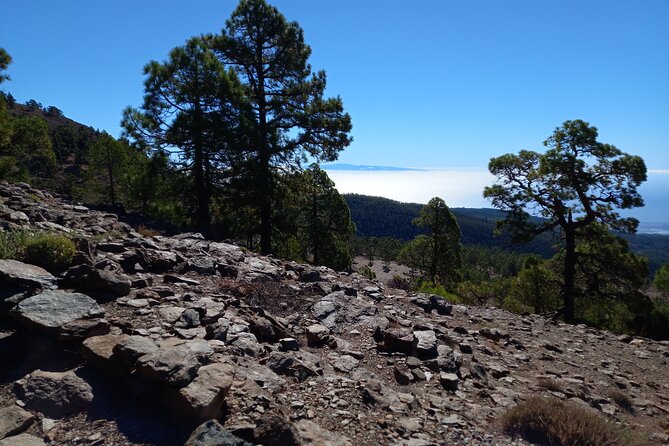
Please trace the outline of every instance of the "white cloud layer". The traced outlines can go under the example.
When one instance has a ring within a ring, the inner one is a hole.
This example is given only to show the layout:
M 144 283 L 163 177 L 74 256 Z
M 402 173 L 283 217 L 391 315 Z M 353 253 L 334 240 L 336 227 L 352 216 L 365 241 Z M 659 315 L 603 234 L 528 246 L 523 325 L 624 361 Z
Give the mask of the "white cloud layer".
M 490 202 L 482 198 L 483 187 L 493 184 L 494 178 L 488 171 L 464 171 L 446 170 L 444 171 L 369 172 L 347 171 L 328 171 L 328 175 L 335 183 L 340 193 L 356 193 L 374 196 L 380 196 L 404 202 L 426 203 L 433 197 L 438 196 L 444 199 L 450 207 L 491 207 Z

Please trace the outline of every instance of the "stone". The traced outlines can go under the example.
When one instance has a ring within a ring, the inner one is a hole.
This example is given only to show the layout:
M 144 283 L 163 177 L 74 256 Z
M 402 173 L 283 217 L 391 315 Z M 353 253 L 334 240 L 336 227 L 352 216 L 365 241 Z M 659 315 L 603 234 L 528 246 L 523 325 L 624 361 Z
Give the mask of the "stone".
M 389 352 L 398 352 L 410 355 L 414 353 L 417 344 L 417 340 L 411 330 L 403 328 L 398 328 L 396 329 L 390 329 L 385 331 L 383 335 L 383 348 Z
M 82 344 L 82 353 L 88 364 L 103 371 L 113 376 L 118 377 L 130 372 L 130 368 L 126 366 L 114 352 L 114 350 L 117 344 L 127 339 L 128 335 L 123 334 L 119 335 L 111 334 L 106 335 L 91 337 L 85 340 Z
M 310 361 L 304 361 L 293 352 L 272 352 L 267 358 L 266 363 L 269 368 L 276 373 L 282 375 L 295 376 L 300 382 L 311 376 L 318 376 L 319 370 L 315 364 L 310 363 Z
M 72 293 L 59 290 L 48 290 L 23 300 L 9 313 L 16 319 L 39 331 L 51 334 L 55 334 L 64 325 L 79 319 L 101 318 L 104 314 L 104 310 L 91 297 L 78 293 Z
M 193 381 L 185 387 L 178 390 L 174 398 L 169 398 L 168 406 L 179 418 L 189 422 L 200 423 L 207 420 L 220 418 L 222 406 L 232 385 L 236 369 L 231 364 L 214 363 L 199 368 Z
M 432 330 L 417 330 L 413 332 L 413 333 L 417 341 L 416 348 L 416 352 L 419 358 L 423 359 L 435 357 L 437 354 L 437 340 L 435 332 Z
M 497 365 L 492 365 L 494 366 L 489 366 L 488 369 L 490 372 L 493 378 L 498 379 L 508 376 L 510 374 L 509 370 L 501 366 Z
M 34 288 L 51 289 L 56 287 L 56 278 L 43 268 L 33 265 L 24 263 L 16 260 L 6 259 L 0 259 L 0 282 L 3 286 L 12 285 L 26 286 Z
M 109 271 L 95 269 L 84 278 L 84 287 L 83 291 L 90 293 L 96 293 L 104 295 L 109 295 L 119 297 L 125 296 L 130 293 L 131 285 L 131 281 L 127 276 L 120 274 L 113 273 Z
M 301 445 L 300 437 L 297 428 L 289 421 L 276 415 L 270 415 L 262 418 L 259 422 L 254 431 L 254 438 L 257 443 L 268 445 L 297 446 Z
M 180 283 L 192 286 L 200 285 L 200 282 L 196 280 L 181 276 L 170 274 L 165 274 L 163 277 L 163 281 L 166 283 Z
M 184 446 L 252 446 L 254 445 L 243 440 L 224 429 L 222 425 L 216 420 L 209 420 L 197 427 L 192 433 L 188 439 L 184 444 Z
M 242 352 L 247 355 L 254 357 L 258 356 L 262 353 L 263 349 L 262 345 L 259 344 L 256 337 L 252 333 L 246 332 L 242 332 L 237 334 L 229 340 L 230 345 L 235 347 Z M 230 338 L 229 333 L 228 334 L 228 338 Z
M 125 364 L 129 366 L 134 366 L 139 358 L 143 356 L 157 351 L 159 347 L 155 342 L 148 338 L 143 336 L 134 335 L 132 336 L 127 336 L 119 341 L 113 348 L 113 353 Z
M 200 326 L 200 314 L 196 309 L 190 308 L 183 311 L 176 322 L 174 326 L 181 328 L 192 328 Z
M 10 437 L 0 440 L 0 446 L 46 446 L 46 444 L 43 440 L 39 438 L 29 434 L 24 433 L 19 435 Z
M 164 348 L 160 348 L 153 352 L 140 357 L 137 362 L 137 374 L 147 379 L 178 387 L 183 387 L 187 385 L 194 379 L 203 360 L 213 353 L 212 349 L 206 341 L 200 340 L 191 340 L 175 346 Z
M 455 392 L 457 389 L 459 380 L 457 375 L 453 373 L 441 372 L 439 376 L 441 384 L 445 390 L 451 391 Z
M 487 373 L 485 368 L 482 364 L 475 363 L 471 365 L 470 370 L 470 375 L 477 379 L 482 381 L 486 381 L 487 379 Z
M 453 309 L 453 305 L 447 302 L 443 297 L 436 295 L 430 295 L 430 301 L 433 309 L 436 310 L 439 315 L 450 315 Z
M 396 380 L 398 384 L 403 385 L 409 385 L 413 378 L 413 375 L 410 370 L 406 364 L 395 364 L 393 368 L 393 373 Z
M 65 341 L 80 341 L 89 337 L 105 335 L 110 332 L 111 327 L 108 321 L 104 319 L 76 319 L 61 326 L 58 335 L 58 340 Z
M 126 249 L 122 243 L 116 242 L 103 242 L 97 244 L 96 247 L 98 250 L 111 253 L 122 253 L 126 251 Z
M 211 257 L 195 257 L 197 258 L 192 258 L 187 261 L 187 267 L 188 271 L 191 271 L 201 275 L 216 275 L 216 265 L 214 261 Z
M 312 324 L 306 328 L 307 342 L 309 346 L 320 346 L 324 344 L 328 341 L 330 330 L 329 328 L 321 324 Z
M 298 340 L 294 338 L 281 338 L 283 339 L 279 339 L 280 349 L 283 351 L 296 351 L 300 349 L 300 345 Z
M 139 250 L 138 253 L 140 257 L 140 263 L 142 267 L 151 272 L 158 273 L 162 273 L 175 268 L 181 259 L 176 253 L 169 251 L 148 249 L 146 250 Z
M 299 281 L 302 282 L 307 282 L 309 283 L 318 282 L 322 280 L 320 273 L 316 270 L 311 270 L 303 272 L 299 276 Z
M 0 440 L 8 436 L 15 435 L 24 431 L 35 421 L 35 416 L 18 406 L 14 405 L 0 408 Z
M 349 373 L 359 366 L 359 362 L 357 359 L 350 355 L 345 354 L 340 356 L 335 360 L 333 361 L 332 365 L 335 370 L 345 373 Z
M 428 313 L 432 310 L 432 304 L 429 298 L 424 295 L 421 294 L 412 298 L 410 302 L 418 306 Z
M 40 412 L 51 418 L 61 418 L 88 409 L 93 399 L 93 393 L 90 385 L 73 371 L 59 372 L 51 372 L 36 370 L 17 382 L 17 390 L 20 397 L 25 403 L 28 409 Z

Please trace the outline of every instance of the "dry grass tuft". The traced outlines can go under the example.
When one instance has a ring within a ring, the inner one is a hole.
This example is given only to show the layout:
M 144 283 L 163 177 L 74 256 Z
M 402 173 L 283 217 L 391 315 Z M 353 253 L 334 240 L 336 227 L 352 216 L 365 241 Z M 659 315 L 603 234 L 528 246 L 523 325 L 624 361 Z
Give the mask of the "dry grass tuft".
M 635 414 L 635 410 L 631 398 L 626 394 L 620 391 L 616 390 L 611 390 L 609 393 L 609 397 L 622 409 L 631 414 Z
M 143 225 L 139 225 L 137 228 L 136 232 L 140 234 L 145 237 L 152 237 L 160 234 L 158 231 L 148 228 Z
M 518 435 L 531 442 L 551 446 L 645 446 L 650 444 L 643 435 L 633 431 L 622 429 L 594 411 L 580 406 L 576 403 L 550 398 L 535 397 L 520 403 L 506 412 L 501 420 L 505 433 L 514 436 Z
M 550 378 L 541 378 L 537 381 L 537 385 L 542 388 L 555 392 L 559 392 L 564 393 L 564 387 L 562 383 Z

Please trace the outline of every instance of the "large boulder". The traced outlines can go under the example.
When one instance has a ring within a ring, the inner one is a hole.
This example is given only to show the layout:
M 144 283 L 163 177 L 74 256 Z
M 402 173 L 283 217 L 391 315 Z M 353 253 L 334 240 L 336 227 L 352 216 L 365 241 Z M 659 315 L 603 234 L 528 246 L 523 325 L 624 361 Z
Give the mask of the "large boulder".
M 82 342 L 82 350 L 87 363 L 113 376 L 118 377 L 130 372 L 130 368 L 125 363 L 121 361 L 120 357 L 114 353 L 115 347 L 121 342 L 129 338 L 129 336 L 124 334 L 117 335 L 113 334 L 106 334 L 108 335 L 90 337 Z
M 93 393 L 90 385 L 73 371 L 59 372 L 50 372 L 37 370 L 16 382 L 16 390 L 28 409 L 40 412 L 51 418 L 60 418 L 88 409 L 93 399 Z
M 16 319 L 32 328 L 45 333 L 54 334 L 58 333 L 61 327 L 78 319 L 84 319 L 101 318 L 104 314 L 104 309 L 97 304 L 93 299 L 86 295 L 78 293 L 72 293 L 59 290 L 48 290 L 23 300 L 9 313 Z

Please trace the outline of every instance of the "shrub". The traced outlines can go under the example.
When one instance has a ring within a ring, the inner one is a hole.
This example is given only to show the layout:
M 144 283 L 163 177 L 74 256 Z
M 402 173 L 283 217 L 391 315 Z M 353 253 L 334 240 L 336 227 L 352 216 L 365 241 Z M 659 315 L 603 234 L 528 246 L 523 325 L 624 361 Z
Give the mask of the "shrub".
M 364 277 L 370 280 L 372 280 L 376 278 L 376 274 L 372 270 L 370 267 L 365 265 L 365 266 L 360 267 L 357 272 Z
M 389 281 L 388 279 L 387 285 L 392 288 L 406 290 L 408 291 L 412 288 L 411 283 L 408 279 L 402 276 L 398 275 L 394 275 Z
M 0 259 L 19 259 L 23 257 L 25 253 L 26 246 L 31 235 L 27 230 L 20 230 L 19 231 L 7 232 L 0 232 Z
M 562 383 L 550 378 L 542 378 L 537 381 L 538 386 L 551 391 L 556 392 L 564 392 L 564 387 Z
M 50 271 L 57 271 L 65 269 L 71 262 L 76 251 L 76 247 L 73 241 L 61 235 L 51 234 L 41 234 L 28 241 L 25 251 L 25 259 L 29 262 L 41 266 Z
M 434 294 L 438 295 L 442 297 L 451 303 L 459 304 L 463 302 L 460 296 L 449 292 L 440 284 L 433 284 L 429 282 L 422 282 L 417 288 L 417 292 L 428 294 Z
M 641 446 L 650 444 L 641 434 L 631 431 L 626 431 L 605 419 L 601 414 L 580 406 L 576 403 L 550 398 L 534 397 L 526 401 L 520 403 L 506 412 L 501 420 L 505 433 L 513 436 L 519 435 L 531 442 L 553 446 L 621 446 L 626 445 Z
M 631 398 L 626 394 L 618 390 L 611 390 L 609 393 L 609 397 L 622 409 L 630 414 L 634 414 L 635 410 Z

